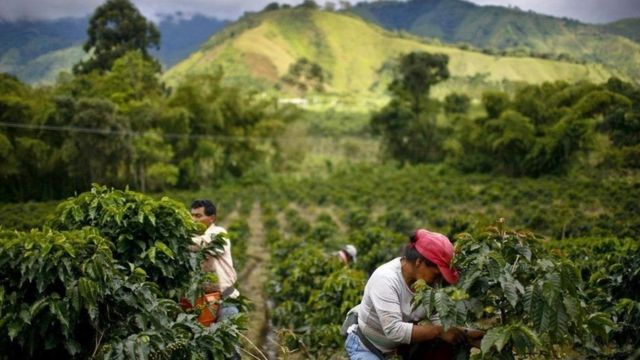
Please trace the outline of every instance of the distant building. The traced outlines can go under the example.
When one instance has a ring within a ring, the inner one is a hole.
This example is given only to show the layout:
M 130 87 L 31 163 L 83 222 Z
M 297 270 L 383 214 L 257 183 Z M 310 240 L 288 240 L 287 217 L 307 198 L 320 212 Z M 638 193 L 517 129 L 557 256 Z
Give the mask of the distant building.
M 278 102 L 280 104 L 291 104 L 300 106 L 305 107 L 308 105 L 308 100 L 304 98 L 291 98 L 287 99 L 279 99 Z

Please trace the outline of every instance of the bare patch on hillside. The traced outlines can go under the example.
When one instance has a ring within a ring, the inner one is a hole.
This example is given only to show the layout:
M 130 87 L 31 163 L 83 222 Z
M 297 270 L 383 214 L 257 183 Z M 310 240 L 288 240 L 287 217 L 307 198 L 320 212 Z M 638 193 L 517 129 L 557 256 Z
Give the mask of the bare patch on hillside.
M 250 70 L 253 75 L 259 77 L 274 81 L 278 81 L 278 74 L 276 66 L 273 64 L 269 58 L 261 54 L 253 53 L 248 52 L 244 54 L 245 61 L 247 66 Z

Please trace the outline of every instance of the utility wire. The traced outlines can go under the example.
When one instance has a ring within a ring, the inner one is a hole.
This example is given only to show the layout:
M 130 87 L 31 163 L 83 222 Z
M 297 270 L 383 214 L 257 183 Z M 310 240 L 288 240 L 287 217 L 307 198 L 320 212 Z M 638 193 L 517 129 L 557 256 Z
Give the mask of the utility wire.
M 13 128 L 53 131 L 83 133 L 89 134 L 110 135 L 133 136 L 143 136 L 144 132 L 122 130 L 122 131 L 107 129 L 101 129 L 81 127 L 71 126 L 63 126 L 31 124 L 27 124 L 7 122 L 0 121 L 0 126 L 4 127 Z M 274 140 L 274 138 L 268 137 L 235 136 L 225 135 L 187 134 L 177 133 L 162 133 L 163 137 L 175 139 L 177 138 L 198 139 L 226 140 L 230 141 L 251 140 Z

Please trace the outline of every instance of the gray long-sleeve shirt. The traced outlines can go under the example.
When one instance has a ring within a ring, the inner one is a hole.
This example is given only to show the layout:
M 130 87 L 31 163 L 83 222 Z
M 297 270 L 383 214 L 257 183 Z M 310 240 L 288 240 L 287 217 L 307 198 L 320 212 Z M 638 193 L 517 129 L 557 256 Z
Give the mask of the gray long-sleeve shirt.
M 413 324 L 426 316 L 424 310 L 420 307 L 412 311 L 411 301 L 414 294 L 404 280 L 402 275 L 400 258 L 396 258 L 378 267 L 365 285 L 364 295 L 358 311 L 358 325 L 361 332 L 383 353 L 390 352 L 400 345 L 410 343 Z

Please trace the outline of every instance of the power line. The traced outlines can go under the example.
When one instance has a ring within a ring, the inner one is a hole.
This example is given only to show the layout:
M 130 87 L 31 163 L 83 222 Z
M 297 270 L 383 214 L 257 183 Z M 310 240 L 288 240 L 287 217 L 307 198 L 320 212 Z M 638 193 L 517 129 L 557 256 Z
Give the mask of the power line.
M 89 134 L 106 135 L 135 136 L 143 136 L 145 132 L 122 130 L 101 129 L 71 126 L 63 126 L 32 124 L 28 124 L 5 122 L 0 122 L 0 126 L 4 127 L 37 130 L 83 133 Z M 223 135 L 193 134 L 171 133 L 162 133 L 163 137 L 175 139 L 177 138 L 196 139 L 229 140 L 233 141 L 248 140 L 275 140 L 270 137 L 237 136 Z

